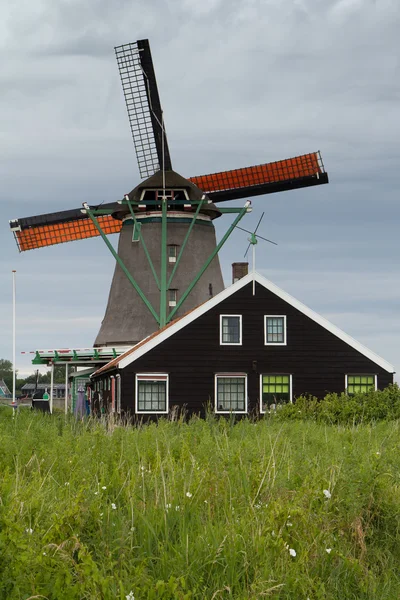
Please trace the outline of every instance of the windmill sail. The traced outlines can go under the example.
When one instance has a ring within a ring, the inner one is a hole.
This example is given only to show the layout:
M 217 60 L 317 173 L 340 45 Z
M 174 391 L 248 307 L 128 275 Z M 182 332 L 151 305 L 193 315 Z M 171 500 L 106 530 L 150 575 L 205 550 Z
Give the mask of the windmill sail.
M 193 183 L 215 203 L 230 200 L 244 198 L 304 187 L 328 183 L 328 175 L 325 171 L 320 153 L 316 152 L 289 159 L 260 165 L 195 177 L 188 179 Z M 98 236 L 99 232 L 88 217 L 82 213 L 80 208 L 10 221 L 10 226 L 13 231 L 19 250 L 24 251 L 46 246 Z M 109 208 L 110 214 L 98 217 L 99 222 L 105 234 L 119 233 L 121 229 L 121 221 L 114 218 L 110 215 L 120 209 L 116 203 L 102 205 L 103 210 Z
M 68 210 L 25 218 L 17 219 L 10 221 L 10 227 L 13 232 L 18 248 L 20 252 L 67 242 L 94 237 L 100 235 L 93 223 L 87 215 L 82 213 L 81 209 Z M 104 233 L 110 234 L 120 232 L 122 224 L 120 220 L 115 219 L 110 215 L 120 207 L 115 202 L 101 206 L 104 211 L 109 210 L 110 214 L 102 215 L 98 217 L 98 221 Z
M 147 178 L 162 168 L 166 170 L 171 170 L 172 166 L 163 121 L 163 116 L 158 91 L 150 48 L 148 39 L 115 47 L 115 52 L 122 84 L 130 125 L 138 162 L 140 175 L 143 178 Z
M 223 172 L 188 178 L 197 185 L 214 203 L 218 202 L 260 195 L 304 187 L 328 183 L 328 176 L 325 171 L 320 152 L 315 152 L 284 160 Z

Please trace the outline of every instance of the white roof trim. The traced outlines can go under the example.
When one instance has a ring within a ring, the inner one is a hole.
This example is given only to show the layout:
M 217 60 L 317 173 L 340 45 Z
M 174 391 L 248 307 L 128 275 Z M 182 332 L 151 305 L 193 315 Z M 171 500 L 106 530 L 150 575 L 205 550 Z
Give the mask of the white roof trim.
M 367 348 L 333 324 L 303 304 L 258 273 L 254 273 L 250 273 L 225 289 L 221 292 L 180 319 L 174 324 L 167 328 L 159 334 L 140 346 L 137 350 L 126 355 L 122 354 L 119 358 L 119 362 L 113 365 L 122 369 L 129 365 L 143 355 L 198 318 L 245 286 L 254 280 L 258 283 L 314 321 L 378 365 L 390 373 L 395 373 L 394 366 Z

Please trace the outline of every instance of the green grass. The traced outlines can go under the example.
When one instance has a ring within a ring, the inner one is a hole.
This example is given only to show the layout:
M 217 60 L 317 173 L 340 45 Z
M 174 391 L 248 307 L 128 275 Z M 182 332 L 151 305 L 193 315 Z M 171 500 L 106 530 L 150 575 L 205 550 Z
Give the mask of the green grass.
M 345 600 L 397 599 L 400 595 L 399 565 L 400 447 L 398 422 L 351 426 L 333 426 L 311 421 L 242 421 L 237 423 L 211 418 L 204 420 L 193 419 L 190 423 L 164 421 L 139 428 L 127 427 L 93 421 L 79 422 L 64 417 L 36 414 L 21 410 L 14 420 L 9 409 L 0 409 L 0 598 L 8 600 L 33 598 L 64 599 L 125 599 L 131 592 L 135 599 L 257 599 L 261 598 Z

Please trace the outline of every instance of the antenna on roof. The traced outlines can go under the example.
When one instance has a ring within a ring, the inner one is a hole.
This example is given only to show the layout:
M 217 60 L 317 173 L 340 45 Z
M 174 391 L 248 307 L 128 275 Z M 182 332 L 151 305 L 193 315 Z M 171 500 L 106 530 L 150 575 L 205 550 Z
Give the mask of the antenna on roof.
M 253 295 L 255 295 L 255 268 L 256 264 L 255 257 L 255 247 L 258 242 L 258 238 L 275 245 L 279 245 L 277 243 L 262 236 L 257 235 L 257 231 L 265 213 L 263 212 L 254 231 L 252 232 L 245 229 L 241 227 L 237 226 L 237 228 L 245 232 L 250 234 L 250 238 L 248 238 L 249 244 L 245 253 L 243 257 L 246 257 L 251 245 L 252 247 L 252 261 L 253 283 Z

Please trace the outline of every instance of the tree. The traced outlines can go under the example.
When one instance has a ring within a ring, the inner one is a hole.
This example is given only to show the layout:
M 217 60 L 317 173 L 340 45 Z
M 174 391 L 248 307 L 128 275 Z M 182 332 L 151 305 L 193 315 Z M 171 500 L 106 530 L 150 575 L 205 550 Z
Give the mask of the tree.
M 12 390 L 13 378 L 13 367 L 12 362 L 6 359 L 0 359 L 0 379 L 3 379 L 9 389 Z

